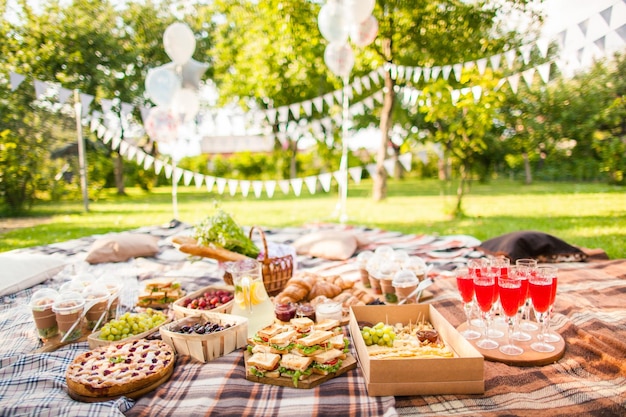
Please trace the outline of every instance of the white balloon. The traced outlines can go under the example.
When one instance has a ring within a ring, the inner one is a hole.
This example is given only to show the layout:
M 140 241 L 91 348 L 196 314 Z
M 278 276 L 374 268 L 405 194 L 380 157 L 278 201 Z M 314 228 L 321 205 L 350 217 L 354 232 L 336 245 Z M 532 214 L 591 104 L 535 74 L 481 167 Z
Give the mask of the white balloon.
M 174 94 L 181 88 L 181 82 L 177 75 L 165 66 L 161 66 L 149 70 L 146 77 L 145 84 L 146 92 L 151 100 L 158 106 L 168 106 L 170 103 Z
M 360 23 L 352 26 L 351 29 L 350 38 L 355 45 L 359 47 L 363 47 L 367 46 L 373 42 L 377 35 L 378 31 L 378 21 L 374 16 L 370 15 L 370 16 Z
M 170 108 L 173 114 L 179 118 L 180 122 L 184 123 L 192 120 L 197 114 L 199 110 L 199 98 L 194 90 L 187 88 L 182 88 L 175 93 Z
M 373 12 L 375 4 L 375 0 L 347 0 L 345 7 L 348 13 L 351 18 L 352 23 L 359 23 L 365 20 Z
M 210 64 L 199 62 L 192 58 L 182 65 L 182 67 L 173 62 L 164 65 L 164 67 L 176 74 L 177 72 L 177 68 L 180 66 L 182 75 L 182 87 L 186 88 L 190 88 L 195 91 L 199 91 L 202 76 L 208 68 Z
M 146 132 L 150 138 L 156 142 L 162 143 L 166 143 L 174 141 L 177 139 L 178 129 L 178 123 L 173 113 L 167 108 L 167 107 L 158 106 L 151 108 L 151 109 L 144 125 Z
M 355 60 L 353 51 L 349 44 L 343 43 L 332 42 L 325 48 L 324 58 L 325 62 L 331 71 L 336 75 L 340 77 L 344 77 L 349 75 L 354 65 Z
M 330 42 L 336 42 L 343 43 L 348 39 L 349 31 L 349 25 L 350 21 L 348 17 L 345 9 L 342 4 L 333 2 L 331 3 L 327 3 L 322 7 L 318 16 L 318 25 L 320 32 L 324 38 Z
M 163 38 L 164 46 L 166 52 L 171 59 L 177 64 L 181 65 L 187 62 L 192 56 L 196 46 L 196 41 L 193 33 L 190 28 L 185 23 L 178 22 L 171 25 L 165 30 Z

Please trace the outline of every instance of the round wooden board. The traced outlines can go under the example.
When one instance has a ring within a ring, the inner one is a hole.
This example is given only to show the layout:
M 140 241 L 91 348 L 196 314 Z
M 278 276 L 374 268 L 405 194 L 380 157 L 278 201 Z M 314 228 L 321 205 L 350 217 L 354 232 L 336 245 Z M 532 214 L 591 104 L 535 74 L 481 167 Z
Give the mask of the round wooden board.
M 149 392 L 155 389 L 159 386 L 167 381 L 171 376 L 175 367 L 173 365 L 168 372 L 162 378 L 147 386 L 140 389 L 129 392 L 122 395 L 109 397 L 94 397 L 84 396 L 79 394 L 68 388 L 68 392 L 71 398 L 78 401 L 85 402 L 104 402 L 116 399 L 124 396 L 135 400 Z
M 498 348 L 486 350 L 476 346 L 476 342 L 481 339 L 468 340 L 487 360 L 504 363 L 509 365 L 522 367 L 529 366 L 541 366 L 553 363 L 557 361 L 564 355 L 565 349 L 565 342 L 562 337 L 555 343 L 549 343 L 556 348 L 553 352 L 545 353 L 535 351 L 530 346 L 537 338 L 538 331 L 527 331 L 531 336 L 531 340 L 523 342 L 515 341 L 515 344 L 525 350 L 520 356 L 513 356 L 502 353 Z M 506 327 L 495 326 L 497 329 L 503 331 L 505 336 L 494 340 L 502 345 L 506 343 Z M 461 332 L 467 329 L 467 324 L 466 322 L 457 327 L 457 331 Z M 480 331 L 483 329 L 475 329 Z

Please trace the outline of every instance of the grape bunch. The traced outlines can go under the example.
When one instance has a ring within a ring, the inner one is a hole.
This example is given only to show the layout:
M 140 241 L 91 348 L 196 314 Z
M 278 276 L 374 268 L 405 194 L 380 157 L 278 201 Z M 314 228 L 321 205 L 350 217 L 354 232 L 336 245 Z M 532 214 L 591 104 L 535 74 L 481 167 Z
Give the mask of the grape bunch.
M 184 325 L 177 329 L 173 329 L 176 333 L 193 334 L 207 334 L 214 333 L 233 327 L 229 324 L 220 325 L 222 324 L 214 323 L 209 321 L 203 324 L 201 323 L 197 323 L 190 325 Z
M 395 330 L 393 326 L 379 322 L 372 327 L 368 326 L 364 326 L 361 330 L 361 333 L 366 345 L 368 346 L 375 345 L 392 347 L 396 336 Z
M 220 306 L 229 302 L 233 299 L 234 296 L 232 292 L 221 289 L 209 289 L 201 295 L 193 299 L 189 298 L 185 298 L 182 302 L 183 307 L 201 310 L 210 310 Z
M 133 313 L 127 312 L 118 318 L 107 322 L 102 328 L 100 332 L 99 338 L 103 340 L 114 341 L 118 341 L 134 335 L 140 334 L 158 326 L 167 320 L 167 316 L 162 312 L 148 308 L 145 312 L 139 313 Z

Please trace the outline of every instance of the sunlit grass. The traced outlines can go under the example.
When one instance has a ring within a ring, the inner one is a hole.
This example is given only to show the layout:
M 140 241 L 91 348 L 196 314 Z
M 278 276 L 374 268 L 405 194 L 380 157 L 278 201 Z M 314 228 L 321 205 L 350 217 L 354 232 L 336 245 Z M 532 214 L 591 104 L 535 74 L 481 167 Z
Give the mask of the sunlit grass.
M 574 245 L 604 248 L 612 258 L 626 258 L 626 189 L 602 184 L 552 183 L 539 183 L 527 185 L 511 181 L 495 181 L 487 184 L 473 183 L 463 201 L 465 217 L 455 218 L 450 217 L 456 202 L 455 186 L 432 180 L 388 181 L 388 199 L 375 203 L 371 198 L 371 181 L 364 181 L 360 184 L 350 184 L 346 213 L 350 224 L 363 225 L 408 233 L 447 235 L 454 234 L 468 234 L 483 240 L 516 230 L 536 230 L 552 234 Z M 128 196 L 117 196 L 113 190 L 105 190 L 96 201 L 89 202 L 89 212 L 85 213 L 81 201 L 47 203 L 36 206 L 32 216 L 46 217 L 47 223 L 29 228 L 14 230 L 1 235 L 0 251 L 23 247 L 47 244 L 84 236 L 168 223 L 173 217 L 171 188 L 162 187 L 149 193 L 138 189 L 127 189 Z M 295 226 L 315 222 L 338 222 L 338 217 L 334 215 L 338 200 L 336 188 L 327 193 L 320 191 L 312 195 L 304 186 L 301 196 L 285 195 L 277 189 L 274 198 L 236 195 L 232 197 L 227 190 L 221 195 L 191 186 L 178 188 L 178 219 L 193 224 L 211 214 L 215 200 L 242 225 L 256 225 L 268 227 Z

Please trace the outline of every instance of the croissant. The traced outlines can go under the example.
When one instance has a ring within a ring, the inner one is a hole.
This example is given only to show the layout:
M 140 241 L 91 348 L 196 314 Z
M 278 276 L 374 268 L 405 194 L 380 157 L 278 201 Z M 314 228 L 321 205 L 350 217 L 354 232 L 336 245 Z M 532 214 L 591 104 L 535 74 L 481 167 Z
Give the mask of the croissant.
M 324 277 L 324 280 L 338 286 L 343 290 L 351 288 L 354 286 L 354 282 L 350 280 L 344 280 L 341 276 L 337 275 L 331 275 L 333 276 L 328 276 Z
M 338 286 L 323 280 L 319 280 L 313 287 L 308 296 L 308 300 L 311 300 L 318 296 L 323 295 L 329 298 L 333 298 L 340 294 L 343 290 Z
M 312 280 L 310 276 L 297 275 L 288 280 L 285 287 L 277 297 L 277 302 L 282 304 L 289 303 L 295 303 L 304 299 L 305 299 L 313 287 L 314 282 Z

